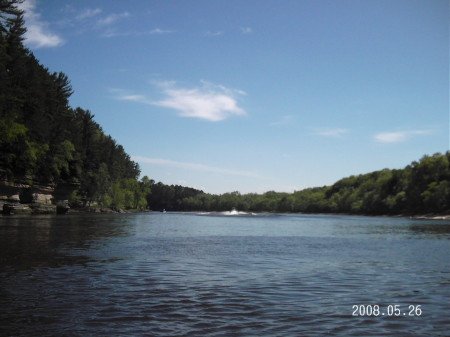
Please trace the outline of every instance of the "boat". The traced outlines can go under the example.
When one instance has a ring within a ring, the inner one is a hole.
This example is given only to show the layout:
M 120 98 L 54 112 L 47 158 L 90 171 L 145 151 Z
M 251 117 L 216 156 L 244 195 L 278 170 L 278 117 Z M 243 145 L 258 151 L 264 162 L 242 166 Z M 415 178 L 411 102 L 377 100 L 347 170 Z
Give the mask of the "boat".
M 230 210 L 229 215 L 239 215 L 240 214 L 239 211 L 235 210 L 237 209 L 233 207 L 231 211 Z

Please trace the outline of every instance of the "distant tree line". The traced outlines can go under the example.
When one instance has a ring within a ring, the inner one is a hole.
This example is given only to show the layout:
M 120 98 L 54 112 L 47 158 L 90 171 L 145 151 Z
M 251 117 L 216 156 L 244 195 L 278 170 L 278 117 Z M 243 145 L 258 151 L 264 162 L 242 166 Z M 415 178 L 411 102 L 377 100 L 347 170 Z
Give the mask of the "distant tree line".
M 169 186 L 159 183 L 151 187 L 152 194 L 147 198 L 154 209 L 161 209 L 187 211 L 220 211 L 229 210 L 234 207 L 243 211 L 259 212 L 263 211 L 270 212 L 338 213 L 363 214 L 377 215 L 382 214 L 417 214 L 450 212 L 450 151 L 443 154 L 438 153 L 431 156 L 424 156 L 419 162 L 415 161 L 403 169 L 390 170 L 386 169 L 369 173 L 344 178 L 329 186 L 310 188 L 292 193 L 282 193 L 271 191 L 261 194 L 241 194 L 237 192 L 226 193 L 220 195 L 208 194 L 198 190 L 184 188 L 180 186 Z
M 100 201 L 109 206 L 136 208 L 146 206 L 145 196 L 148 192 L 148 181 L 137 181 L 140 171 L 138 165 L 111 136 L 105 134 L 99 124 L 94 121 L 94 116 L 90 111 L 79 108 L 72 109 L 69 105 L 69 98 L 73 92 L 68 77 L 63 73 L 51 72 L 39 63 L 31 51 L 24 47 L 23 42 L 25 31 L 23 13 L 16 7 L 20 0 L 0 0 L 0 176 L 11 181 L 23 181 L 43 183 L 55 183 L 63 181 L 80 185 L 72 199 L 89 204 L 94 201 Z

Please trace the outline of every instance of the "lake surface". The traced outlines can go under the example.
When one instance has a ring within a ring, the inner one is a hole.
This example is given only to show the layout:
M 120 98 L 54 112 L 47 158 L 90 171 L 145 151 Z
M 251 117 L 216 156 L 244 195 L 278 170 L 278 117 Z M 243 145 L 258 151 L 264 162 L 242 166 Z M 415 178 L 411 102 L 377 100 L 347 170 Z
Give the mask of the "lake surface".
M 287 215 L 223 216 L 211 214 L 177 213 L 146 213 L 148 214 L 78 215 L 18 217 L 0 217 L 0 336 L 434 336 L 450 336 L 450 222 L 391 218 L 321 215 Z

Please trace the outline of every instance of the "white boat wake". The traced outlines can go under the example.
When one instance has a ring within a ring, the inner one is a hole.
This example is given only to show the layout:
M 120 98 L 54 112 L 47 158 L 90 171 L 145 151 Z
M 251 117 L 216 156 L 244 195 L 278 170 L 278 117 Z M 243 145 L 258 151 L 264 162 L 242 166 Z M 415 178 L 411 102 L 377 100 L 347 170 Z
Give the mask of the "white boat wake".
M 202 212 L 197 214 L 200 215 L 204 215 L 223 216 L 255 216 L 258 214 L 251 212 L 249 212 L 239 211 L 234 208 L 230 211 L 214 212 Z

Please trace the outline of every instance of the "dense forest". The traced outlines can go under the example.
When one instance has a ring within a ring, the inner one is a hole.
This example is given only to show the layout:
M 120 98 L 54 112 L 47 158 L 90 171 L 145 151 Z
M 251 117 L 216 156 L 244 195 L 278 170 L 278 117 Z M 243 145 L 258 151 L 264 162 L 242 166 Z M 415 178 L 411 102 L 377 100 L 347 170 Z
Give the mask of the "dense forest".
M 206 194 L 199 190 L 187 189 L 180 186 L 169 186 L 159 183 L 152 186 L 152 193 L 148 197 L 150 205 L 170 210 L 197 211 L 220 211 L 229 210 L 234 207 L 243 211 L 250 211 L 324 213 L 372 214 L 410 214 L 443 213 L 450 211 L 450 152 L 443 154 L 438 153 L 431 156 L 424 156 L 420 161 L 412 163 L 403 169 L 392 170 L 386 169 L 365 174 L 343 178 L 330 186 L 310 188 L 292 193 L 282 193 L 271 191 L 261 194 L 241 194 L 237 192 L 227 193 L 220 195 Z
M 193 211 L 216 211 L 229 210 L 234 207 L 243 211 L 249 211 L 372 214 L 416 214 L 450 212 L 450 152 L 426 156 L 403 169 L 393 170 L 388 169 L 341 179 L 331 186 L 304 189 L 293 193 L 281 193 L 270 191 L 263 194 L 242 194 L 235 192 L 218 195 L 208 194 L 193 188 L 156 183 L 146 176 L 139 180 L 140 168 L 110 135 L 106 135 L 89 110 L 69 107 L 69 98 L 73 92 L 68 78 L 64 73 L 49 72 L 22 43 L 25 30 L 23 14 L 16 6 L 21 0 L 0 0 L 0 179 L 4 181 L 46 184 L 70 183 L 78 187 L 70 198 L 71 206 L 94 204 L 114 208 Z
M 140 171 L 138 166 L 112 137 L 105 134 L 99 124 L 94 121 L 94 115 L 88 110 L 70 107 L 68 101 L 73 91 L 68 78 L 64 73 L 51 72 L 38 62 L 31 51 L 24 47 L 23 42 L 25 31 L 23 13 L 17 9 L 18 0 L 0 0 L 0 178 L 12 181 L 25 181 L 29 183 L 54 184 L 63 181 L 80 186 L 72 197 L 73 201 L 88 203 L 99 201 L 107 206 L 128 207 L 142 207 L 146 205 L 145 195 L 148 190 L 149 178 L 137 181 Z

